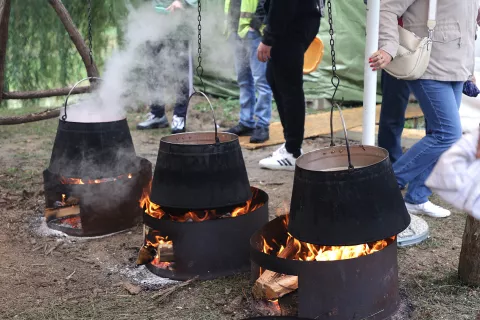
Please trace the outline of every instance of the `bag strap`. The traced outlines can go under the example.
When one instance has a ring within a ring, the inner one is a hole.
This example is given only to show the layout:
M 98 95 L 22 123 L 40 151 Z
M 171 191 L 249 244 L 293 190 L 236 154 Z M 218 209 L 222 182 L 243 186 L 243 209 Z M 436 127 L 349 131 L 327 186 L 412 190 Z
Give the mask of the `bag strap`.
M 437 0 L 429 0 L 428 18 L 427 22 L 428 32 L 428 38 L 431 39 L 433 34 L 433 32 L 436 26 L 436 22 L 437 4 Z

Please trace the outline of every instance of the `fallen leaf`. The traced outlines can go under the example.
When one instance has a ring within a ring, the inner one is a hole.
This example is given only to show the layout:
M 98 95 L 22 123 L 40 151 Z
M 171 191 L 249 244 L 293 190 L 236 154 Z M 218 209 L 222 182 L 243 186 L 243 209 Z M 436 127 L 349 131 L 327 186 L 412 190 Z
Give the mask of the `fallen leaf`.
M 127 282 L 123 283 L 124 288 L 132 295 L 136 295 L 140 293 L 142 290 L 143 289 L 139 286 L 134 285 L 130 283 L 125 283 Z

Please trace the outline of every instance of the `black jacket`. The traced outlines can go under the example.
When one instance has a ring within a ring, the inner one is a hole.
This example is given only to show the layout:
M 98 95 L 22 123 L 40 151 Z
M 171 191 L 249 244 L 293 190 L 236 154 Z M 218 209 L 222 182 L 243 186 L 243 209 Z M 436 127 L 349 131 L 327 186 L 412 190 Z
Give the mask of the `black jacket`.
M 266 26 L 262 42 L 266 45 L 272 46 L 277 41 L 296 39 L 300 41 L 311 41 L 312 36 L 318 33 L 319 22 L 323 13 L 325 0 L 265 0 L 264 8 L 267 13 L 265 22 Z

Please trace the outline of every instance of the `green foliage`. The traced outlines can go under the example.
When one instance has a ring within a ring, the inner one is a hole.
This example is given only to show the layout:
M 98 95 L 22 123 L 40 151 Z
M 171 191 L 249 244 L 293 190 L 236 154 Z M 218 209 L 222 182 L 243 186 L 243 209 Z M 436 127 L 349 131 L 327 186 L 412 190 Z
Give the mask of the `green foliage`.
M 10 19 L 7 59 L 6 84 L 8 90 L 36 90 L 67 86 L 86 76 L 86 72 L 81 59 L 76 49 L 53 8 L 44 0 L 12 0 L 12 9 Z M 120 28 L 121 22 L 127 11 L 124 1 L 120 0 L 103 0 L 101 1 L 92 1 L 92 12 L 93 54 L 99 70 L 102 70 L 105 59 L 118 42 L 117 36 L 121 36 Z M 87 40 L 88 21 L 87 0 L 64 0 L 63 2 L 80 32 Z

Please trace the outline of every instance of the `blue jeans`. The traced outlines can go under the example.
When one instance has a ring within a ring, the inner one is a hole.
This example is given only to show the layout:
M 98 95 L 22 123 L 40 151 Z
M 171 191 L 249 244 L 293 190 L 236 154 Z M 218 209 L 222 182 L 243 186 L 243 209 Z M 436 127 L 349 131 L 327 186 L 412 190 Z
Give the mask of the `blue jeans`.
M 261 34 L 257 31 L 249 31 L 245 38 L 241 39 L 237 34 L 232 34 L 232 41 L 234 41 L 235 55 L 235 66 L 237 75 L 237 79 L 240 90 L 240 118 L 239 123 L 248 128 L 263 127 L 268 127 L 270 122 L 272 110 L 272 92 L 266 78 L 266 68 L 267 64 L 259 61 L 257 57 L 257 49 L 261 41 Z M 256 91 L 258 94 L 258 99 L 256 96 Z
M 380 116 L 378 139 L 378 146 L 385 149 L 389 152 L 389 157 L 393 165 L 403 154 L 401 143 L 401 137 L 405 123 L 405 114 L 408 104 L 410 90 L 406 80 L 398 80 L 383 70 L 381 75 L 382 95 L 382 102 Z
M 425 180 L 430 174 L 442 153 L 451 147 L 462 135 L 462 131 L 459 113 L 459 108 L 461 103 L 463 82 L 449 82 L 429 80 L 416 80 L 414 81 L 407 81 L 408 87 L 418 100 L 428 125 L 425 136 L 394 163 L 393 167 L 398 183 L 401 188 L 408 184 L 408 190 L 405 197 L 405 202 L 413 204 L 421 204 L 427 202 L 428 198 L 431 194 L 431 190 L 425 186 Z

